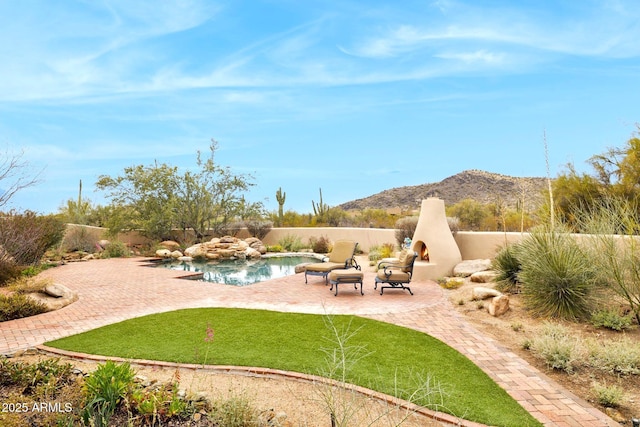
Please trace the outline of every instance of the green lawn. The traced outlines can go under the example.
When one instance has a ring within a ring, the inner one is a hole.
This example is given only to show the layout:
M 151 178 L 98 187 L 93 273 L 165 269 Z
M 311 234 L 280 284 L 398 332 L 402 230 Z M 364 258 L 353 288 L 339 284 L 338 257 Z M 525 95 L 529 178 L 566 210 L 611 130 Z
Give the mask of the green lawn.
M 275 312 L 259 310 L 210 308 L 182 310 L 140 317 L 47 343 L 51 347 L 94 354 L 187 363 L 199 363 L 264 367 L 315 374 L 329 371 L 326 350 L 336 348 L 336 336 L 327 325 L 327 316 Z M 436 409 L 470 420 L 490 425 L 519 427 L 541 425 L 480 369 L 465 357 L 437 339 L 417 331 L 385 323 L 353 316 L 330 316 L 336 329 L 355 332 L 346 344 L 351 348 L 364 348 L 366 353 L 347 371 L 348 381 L 389 394 L 400 394 L 397 390 L 413 391 L 429 376 L 444 392 L 444 406 Z M 206 342 L 208 324 L 214 331 L 213 341 Z M 428 401 L 417 402 L 428 407 Z

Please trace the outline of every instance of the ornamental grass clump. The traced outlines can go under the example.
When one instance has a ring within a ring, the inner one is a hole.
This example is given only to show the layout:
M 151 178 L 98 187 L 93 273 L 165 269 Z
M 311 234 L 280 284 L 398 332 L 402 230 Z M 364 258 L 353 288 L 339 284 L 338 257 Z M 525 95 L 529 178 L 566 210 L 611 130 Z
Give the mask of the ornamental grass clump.
M 520 243 L 517 255 L 521 262 L 521 271 L 516 275 L 521 284 L 524 304 L 534 315 L 546 318 L 558 318 L 572 320 L 588 318 L 596 301 L 596 275 L 592 263 L 573 236 L 560 227 L 552 228 L 538 228 Z
M 518 244 L 514 244 L 503 247 L 496 255 L 492 262 L 492 268 L 497 274 L 495 278 L 496 285 L 496 289 L 505 293 L 520 293 L 520 287 L 519 274 L 522 268 L 522 264 L 518 255 L 519 246 Z

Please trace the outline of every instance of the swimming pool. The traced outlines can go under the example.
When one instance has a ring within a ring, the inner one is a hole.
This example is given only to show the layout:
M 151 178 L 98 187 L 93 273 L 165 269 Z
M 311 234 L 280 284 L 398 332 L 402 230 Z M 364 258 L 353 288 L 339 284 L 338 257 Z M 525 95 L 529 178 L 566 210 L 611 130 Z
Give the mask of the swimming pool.
M 193 261 L 189 262 L 181 262 L 177 261 L 160 263 L 158 266 L 174 270 L 183 271 L 196 275 L 190 279 L 236 286 L 244 286 L 276 278 L 284 277 L 295 274 L 295 266 L 302 263 L 319 262 L 319 259 L 311 255 L 296 255 L 294 256 L 274 256 L 266 257 L 256 260 L 231 260 L 200 262 Z

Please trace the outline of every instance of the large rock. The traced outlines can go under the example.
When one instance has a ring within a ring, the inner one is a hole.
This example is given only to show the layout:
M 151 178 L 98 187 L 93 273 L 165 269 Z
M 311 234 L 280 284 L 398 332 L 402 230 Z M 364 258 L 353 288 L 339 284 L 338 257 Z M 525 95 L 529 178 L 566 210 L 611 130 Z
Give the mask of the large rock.
M 489 283 L 494 281 L 497 275 L 496 271 L 490 270 L 486 270 L 484 271 L 476 272 L 472 274 L 471 273 L 470 280 L 471 282 L 478 283 Z
M 210 260 L 219 259 L 256 259 L 260 258 L 262 254 L 266 253 L 266 246 L 258 239 L 253 237 L 242 240 L 231 236 L 225 236 L 221 238 L 214 238 L 210 241 L 197 244 L 187 248 L 184 252 L 185 255 L 195 258 L 205 258 Z
M 499 296 L 493 297 L 488 306 L 488 310 L 489 314 L 495 317 L 499 317 L 505 313 L 509 310 L 509 297 L 503 294 Z
M 171 240 L 167 240 L 165 241 L 164 241 L 159 244 L 162 248 L 167 249 L 171 251 L 179 250 L 180 248 L 180 244 L 175 241 Z
M 491 268 L 491 259 L 477 259 L 475 260 L 467 260 L 457 264 L 454 268 L 453 271 L 454 276 L 464 277 L 468 277 L 477 272 L 488 270 Z
M 497 297 L 503 294 L 499 291 L 491 288 L 483 287 L 475 287 L 472 291 L 472 300 L 484 300 L 490 298 Z
M 48 311 L 57 310 L 66 306 L 78 300 L 78 294 L 65 286 L 60 284 L 51 284 L 44 287 L 43 292 L 36 292 L 27 294 L 28 298 L 34 301 L 44 304 L 47 308 Z
M 155 254 L 157 256 L 155 257 L 166 258 L 170 258 L 171 256 L 171 251 L 168 249 L 158 249 Z

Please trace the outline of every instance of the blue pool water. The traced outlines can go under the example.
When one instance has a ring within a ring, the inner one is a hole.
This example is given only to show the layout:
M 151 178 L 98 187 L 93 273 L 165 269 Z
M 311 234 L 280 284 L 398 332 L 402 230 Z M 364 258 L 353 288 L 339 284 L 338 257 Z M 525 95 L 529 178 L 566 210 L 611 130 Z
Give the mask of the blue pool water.
M 173 262 L 159 263 L 162 267 L 198 275 L 194 279 L 208 282 L 239 286 L 243 286 L 276 278 L 284 277 L 295 274 L 295 266 L 302 263 L 319 262 L 317 258 L 310 256 L 281 256 L 263 258 L 256 260 L 228 260 L 211 262 Z

